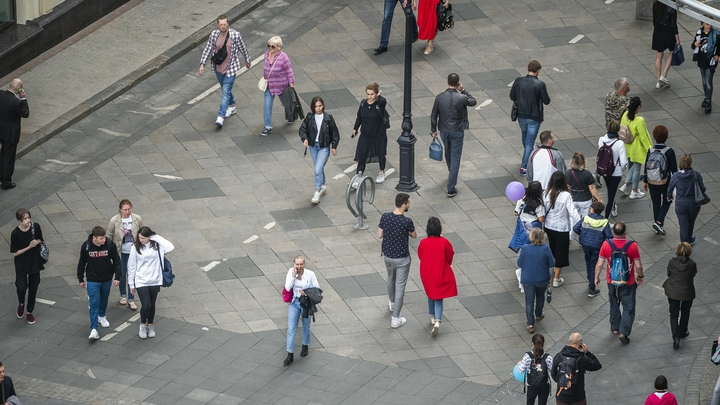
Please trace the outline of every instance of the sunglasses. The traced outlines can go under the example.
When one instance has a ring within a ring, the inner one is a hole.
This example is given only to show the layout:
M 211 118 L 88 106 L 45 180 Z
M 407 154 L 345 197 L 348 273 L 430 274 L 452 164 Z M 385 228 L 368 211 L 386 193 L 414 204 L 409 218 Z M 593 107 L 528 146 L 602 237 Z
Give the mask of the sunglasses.
M 273 49 L 277 47 L 276 45 L 267 45 L 267 48 L 271 48 Z

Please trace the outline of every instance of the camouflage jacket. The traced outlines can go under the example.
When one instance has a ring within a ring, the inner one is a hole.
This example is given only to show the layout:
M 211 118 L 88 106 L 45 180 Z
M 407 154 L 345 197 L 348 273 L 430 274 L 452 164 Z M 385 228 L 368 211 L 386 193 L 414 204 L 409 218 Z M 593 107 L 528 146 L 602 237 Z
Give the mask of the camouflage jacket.
M 626 96 L 621 96 L 616 92 L 612 92 L 607 95 L 605 103 L 605 120 L 606 128 L 609 123 L 612 119 L 613 120 L 620 122 L 622 115 L 629 105 L 630 97 Z

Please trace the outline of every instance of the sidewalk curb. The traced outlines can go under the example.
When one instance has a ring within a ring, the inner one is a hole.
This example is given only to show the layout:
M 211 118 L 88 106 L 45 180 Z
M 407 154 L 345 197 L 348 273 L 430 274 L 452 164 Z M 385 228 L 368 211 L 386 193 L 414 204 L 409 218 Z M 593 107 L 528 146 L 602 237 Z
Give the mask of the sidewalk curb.
M 211 32 L 216 28 L 216 22 L 213 21 L 151 60 L 144 65 L 117 81 L 72 109 L 44 126 L 27 137 L 18 145 L 17 158 L 22 157 L 55 136 L 99 109 L 125 92 L 181 57 L 206 41 Z M 269 0 L 244 0 L 226 13 L 231 25 Z

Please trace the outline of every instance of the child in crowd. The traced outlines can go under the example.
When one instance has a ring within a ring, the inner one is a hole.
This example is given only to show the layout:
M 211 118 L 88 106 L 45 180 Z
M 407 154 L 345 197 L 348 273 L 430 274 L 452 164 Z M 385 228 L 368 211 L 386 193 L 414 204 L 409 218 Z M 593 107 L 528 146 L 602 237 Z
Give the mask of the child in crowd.
M 607 239 L 612 239 L 612 235 L 608 220 L 601 214 L 606 207 L 602 202 L 596 201 L 591 204 L 589 214 L 575 224 L 572 230 L 580 236 L 578 240 L 584 251 L 589 289 L 588 297 L 595 297 L 601 292 L 594 283 L 595 273 L 595 268 L 603 242 Z
M 509 248 L 517 253 L 521 247 L 530 242 L 528 238 L 530 230 L 535 227 L 542 228 L 545 217 L 545 210 L 542 198 L 542 187 L 539 181 L 533 181 L 528 184 L 523 198 L 517 201 L 515 209 L 515 214 L 518 218 L 515 231 L 510 243 Z

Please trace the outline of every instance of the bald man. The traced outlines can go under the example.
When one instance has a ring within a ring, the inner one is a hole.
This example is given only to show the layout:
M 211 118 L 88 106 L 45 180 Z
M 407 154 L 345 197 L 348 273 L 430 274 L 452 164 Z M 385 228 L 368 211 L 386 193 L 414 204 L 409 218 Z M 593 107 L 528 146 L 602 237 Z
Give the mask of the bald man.
M 29 108 L 23 88 L 23 82 L 19 79 L 15 77 L 10 83 L 7 91 L 0 91 L 0 180 L 2 190 L 8 190 L 13 188 L 17 185 L 12 181 L 16 156 L 17 146 L 20 140 L 21 126 L 21 118 L 29 118 Z
M 591 353 L 583 342 L 582 335 L 578 333 L 572 333 L 569 338 L 566 346 L 553 358 L 553 366 L 550 373 L 552 377 L 558 384 L 558 388 L 555 394 L 557 405 L 586 405 L 585 383 L 584 376 L 585 372 L 600 370 L 602 366 L 596 356 Z M 572 370 L 572 388 L 566 389 L 561 386 L 562 379 L 561 378 L 563 368 Z

